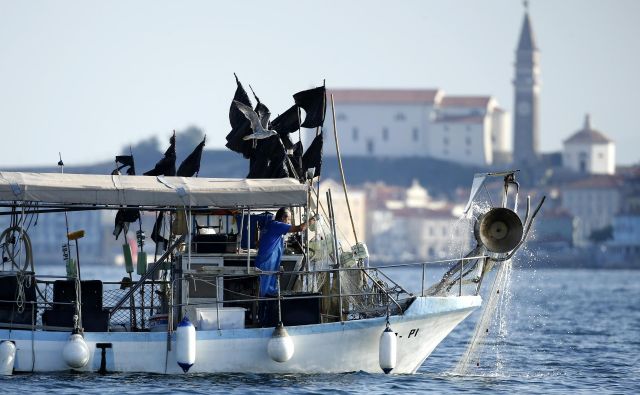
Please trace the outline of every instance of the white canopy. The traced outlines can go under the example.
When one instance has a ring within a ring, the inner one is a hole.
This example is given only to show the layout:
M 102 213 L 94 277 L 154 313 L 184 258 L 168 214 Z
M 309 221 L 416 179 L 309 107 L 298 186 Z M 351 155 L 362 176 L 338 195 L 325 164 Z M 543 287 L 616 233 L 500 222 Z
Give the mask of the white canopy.
M 240 179 L 200 178 L 109 175 L 0 172 L 0 201 L 22 201 L 58 204 L 73 204 L 118 206 L 123 205 L 146 206 L 202 206 L 216 208 L 293 206 L 306 204 L 307 194 L 307 187 L 294 179 Z

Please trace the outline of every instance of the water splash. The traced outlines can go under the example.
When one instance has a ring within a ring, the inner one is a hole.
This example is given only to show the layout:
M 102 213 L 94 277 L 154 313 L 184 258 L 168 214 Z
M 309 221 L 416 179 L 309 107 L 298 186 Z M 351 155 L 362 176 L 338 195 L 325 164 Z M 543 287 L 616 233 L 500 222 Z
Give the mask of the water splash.
M 464 354 L 454 369 L 453 374 L 461 375 L 477 374 L 486 371 L 492 367 L 496 370 L 492 373 L 499 375 L 505 369 L 504 362 L 505 358 L 502 354 L 503 346 L 508 335 L 508 324 L 507 315 L 511 299 L 511 289 L 510 291 L 512 268 L 512 264 L 510 260 L 502 263 L 497 267 L 496 274 L 480 318 L 476 325 L 472 338 Z M 489 355 L 487 351 L 493 351 L 493 355 Z M 493 358 L 494 363 L 490 364 Z

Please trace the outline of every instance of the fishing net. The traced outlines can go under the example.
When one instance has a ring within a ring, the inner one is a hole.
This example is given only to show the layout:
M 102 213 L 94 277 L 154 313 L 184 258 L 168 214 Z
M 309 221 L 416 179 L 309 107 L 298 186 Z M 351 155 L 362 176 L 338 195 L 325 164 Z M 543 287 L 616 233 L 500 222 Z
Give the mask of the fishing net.
M 323 313 L 330 318 L 340 318 L 340 295 L 342 295 L 342 315 L 365 311 L 370 301 L 367 297 L 369 287 L 366 276 L 363 271 L 364 267 L 363 261 L 354 256 L 353 247 L 344 241 L 344 237 L 338 239 L 338 254 L 335 253 L 334 238 L 328 223 L 321 218 L 317 220 L 310 233 L 311 238 L 309 244 L 309 266 L 310 274 L 307 281 L 307 289 L 311 292 L 319 292 L 326 296 L 332 296 L 323 299 Z M 339 256 L 341 271 L 336 270 L 337 262 Z
M 512 268 L 511 260 L 499 263 L 489 292 L 484 303 L 484 307 L 475 328 L 474 333 L 462 357 L 454 369 L 454 374 L 465 375 L 482 372 L 493 366 L 499 370 L 501 362 L 498 345 L 507 336 L 506 313 L 509 307 L 510 295 L 510 284 Z M 494 365 L 490 362 L 494 360 Z

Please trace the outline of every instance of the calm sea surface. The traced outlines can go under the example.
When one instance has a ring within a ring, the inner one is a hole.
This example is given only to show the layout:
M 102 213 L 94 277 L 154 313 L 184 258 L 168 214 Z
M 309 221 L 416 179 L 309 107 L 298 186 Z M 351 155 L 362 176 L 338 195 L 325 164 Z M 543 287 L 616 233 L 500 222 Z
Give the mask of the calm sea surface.
M 445 339 L 415 375 L 373 375 L 359 372 L 335 375 L 266 375 L 242 374 L 169 376 L 142 374 L 22 374 L 0 378 L 0 390 L 8 394 L 23 392 L 36 393 L 96 394 L 117 393 L 151 394 L 168 393 L 262 393 L 266 394 L 297 393 L 319 394 L 332 393 L 419 393 L 429 391 L 453 393 L 483 393 L 492 392 L 515 393 L 640 393 L 640 271 L 574 270 L 536 270 L 515 268 L 512 273 L 511 294 L 503 323 L 507 334 L 499 339 L 487 338 L 490 343 L 483 352 L 482 366 L 468 375 L 457 375 L 452 373 L 465 348 L 480 314 L 476 312 Z M 392 274 L 413 289 L 419 289 L 414 270 L 398 269 Z

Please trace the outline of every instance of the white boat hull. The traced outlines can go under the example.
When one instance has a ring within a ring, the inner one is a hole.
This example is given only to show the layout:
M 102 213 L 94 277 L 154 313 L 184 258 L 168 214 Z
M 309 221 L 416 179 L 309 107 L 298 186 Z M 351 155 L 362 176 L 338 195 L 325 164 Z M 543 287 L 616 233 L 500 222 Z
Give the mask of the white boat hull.
M 274 328 L 260 328 L 196 331 L 196 359 L 188 373 L 216 373 L 220 372 L 257 373 L 335 373 L 357 371 L 382 373 L 379 363 L 379 341 L 386 324 L 386 318 L 376 318 L 323 324 L 286 327 L 294 343 L 295 349 L 292 359 L 279 364 L 268 357 L 267 345 Z M 459 297 L 418 297 L 403 315 L 390 317 L 391 329 L 397 333 L 397 364 L 391 373 L 414 373 L 442 340 L 463 320 L 482 303 L 480 296 L 463 296 Z M 102 349 L 97 347 L 97 343 L 110 343 L 112 347 L 105 350 L 104 366 L 108 372 L 138 372 L 184 374 L 176 361 L 176 342 L 175 333 L 169 336 L 166 332 L 87 332 L 84 337 L 90 352 L 89 362 L 80 371 L 99 371 L 102 361 Z M 70 334 L 66 332 L 59 332 L 0 329 L 0 340 L 13 340 L 17 348 L 14 370 L 20 372 L 48 372 L 69 370 L 62 357 L 62 349 Z

